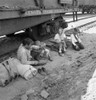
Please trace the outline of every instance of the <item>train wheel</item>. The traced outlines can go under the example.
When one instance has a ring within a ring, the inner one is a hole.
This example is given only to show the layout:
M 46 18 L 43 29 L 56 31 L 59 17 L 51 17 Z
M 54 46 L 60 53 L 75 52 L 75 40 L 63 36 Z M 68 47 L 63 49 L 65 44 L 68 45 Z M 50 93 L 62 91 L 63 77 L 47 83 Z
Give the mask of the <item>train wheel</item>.
M 82 14 L 84 14 L 84 11 L 82 11 Z
M 5 36 L 10 37 L 14 37 L 15 34 L 13 32 L 12 34 L 8 34 Z
M 45 23 L 43 23 L 34 27 L 27 29 L 26 30 L 27 34 L 28 32 L 29 37 L 33 39 L 34 40 L 42 40 L 40 41 L 45 40 L 54 36 L 58 31 L 59 25 L 63 24 L 61 25 L 65 26 L 65 29 L 67 27 L 67 23 L 62 19 L 54 19 L 56 20 L 51 20 Z
M 37 41 L 35 40 L 40 40 L 41 41 L 49 38 L 49 36 L 44 30 L 41 26 L 42 25 L 38 25 L 38 26 L 33 27 L 27 30 L 28 35 L 32 40 Z M 41 34 L 44 33 L 43 35 Z
M 52 37 L 53 35 L 54 37 L 55 31 L 55 25 L 54 27 L 53 23 L 44 23 L 39 25 L 38 25 L 34 27 L 27 29 L 26 30 L 27 33 L 29 37 L 33 39 L 34 41 L 37 40 L 42 40 L 40 41 L 45 40 Z

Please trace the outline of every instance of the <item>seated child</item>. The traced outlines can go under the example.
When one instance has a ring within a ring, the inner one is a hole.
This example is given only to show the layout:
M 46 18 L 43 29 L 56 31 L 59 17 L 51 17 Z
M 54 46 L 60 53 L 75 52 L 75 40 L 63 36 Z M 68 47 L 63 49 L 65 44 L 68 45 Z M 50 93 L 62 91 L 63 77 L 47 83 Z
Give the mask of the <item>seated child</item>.
M 55 42 L 59 45 L 59 55 L 62 56 L 62 52 L 63 54 L 66 50 L 66 45 L 65 41 L 66 35 L 65 35 L 63 27 L 61 27 L 60 26 L 59 31 L 55 36 L 54 38 Z
M 79 30 L 78 32 L 77 28 L 72 29 L 74 30 L 72 34 L 71 33 L 71 37 L 72 45 L 73 49 L 79 51 L 80 49 L 84 49 L 84 47 L 79 36 Z

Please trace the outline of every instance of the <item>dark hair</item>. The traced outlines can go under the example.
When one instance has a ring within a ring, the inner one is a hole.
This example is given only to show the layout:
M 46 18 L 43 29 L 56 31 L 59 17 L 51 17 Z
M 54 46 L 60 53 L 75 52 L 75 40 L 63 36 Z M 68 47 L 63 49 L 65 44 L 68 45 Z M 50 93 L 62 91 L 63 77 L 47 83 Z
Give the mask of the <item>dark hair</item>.
M 68 26 L 67 22 L 63 21 L 58 22 L 60 23 L 60 27 L 63 28 L 63 29 L 68 27 Z
M 27 45 L 29 45 L 35 43 L 31 40 L 33 39 L 27 38 L 23 40 L 22 43 L 24 46 Z
M 74 31 L 79 32 L 81 31 L 77 28 L 74 28 Z

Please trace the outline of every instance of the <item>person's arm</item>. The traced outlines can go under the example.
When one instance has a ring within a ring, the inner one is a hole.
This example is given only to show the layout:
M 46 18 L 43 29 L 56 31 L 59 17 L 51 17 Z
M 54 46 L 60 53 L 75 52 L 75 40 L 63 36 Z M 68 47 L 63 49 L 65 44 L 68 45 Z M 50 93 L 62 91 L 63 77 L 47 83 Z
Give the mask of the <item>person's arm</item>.
M 74 35 L 72 33 L 71 36 L 71 40 L 73 45 L 76 46 L 75 39 Z
M 56 34 L 54 38 L 55 42 L 57 43 L 61 42 L 59 40 L 58 34 Z
M 35 65 L 39 64 L 38 63 L 38 61 L 28 61 L 27 59 L 27 55 L 26 54 L 22 54 L 21 61 L 22 64 Z
M 66 37 L 65 33 L 62 34 L 62 39 L 60 40 L 65 41 Z
M 42 42 L 41 43 L 40 47 L 43 48 L 47 47 L 46 46 L 46 43 Z
M 81 40 L 78 34 L 77 37 L 77 38 L 80 43 L 81 43 Z

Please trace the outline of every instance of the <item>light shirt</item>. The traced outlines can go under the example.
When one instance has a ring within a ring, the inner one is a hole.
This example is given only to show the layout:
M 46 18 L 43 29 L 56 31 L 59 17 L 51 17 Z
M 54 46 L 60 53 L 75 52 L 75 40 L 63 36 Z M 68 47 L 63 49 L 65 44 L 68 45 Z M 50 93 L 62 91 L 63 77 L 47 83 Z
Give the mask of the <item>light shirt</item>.
M 76 45 L 76 42 L 81 42 L 80 38 L 77 35 L 74 36 L 74 34 L 71 34 L 71 40 L 73 45 Z M 75 37 L 76 36 L 76 37 Z M 76 39 L 77 38 L 77 39 Z
M 66 35 L 65 34 L 61 34 L 61 35 L 57 33 L 54 38 L 56 40 L 59 42 L 64 41 L 64 40 L 66 37 Z
M 17 57 L 19 61 L 23 64 L 29 64 L 28 60 L 29 61 L 30 61 L 32 57 L 30 54 L 30 50 L 28 50 L 22 45 L 24 44 L 21 44 L 18 49 L 17 53 Z

